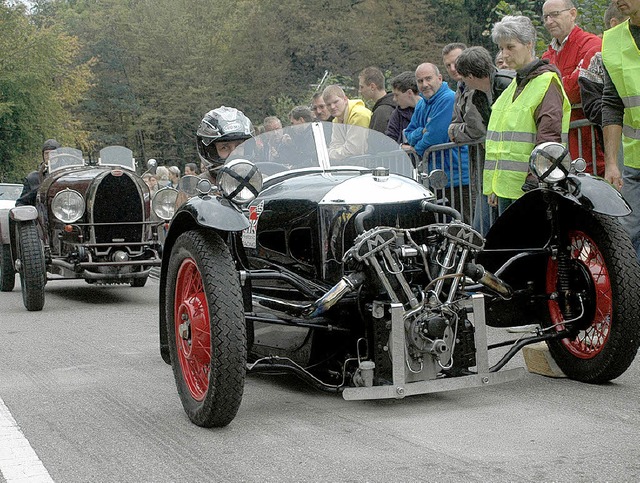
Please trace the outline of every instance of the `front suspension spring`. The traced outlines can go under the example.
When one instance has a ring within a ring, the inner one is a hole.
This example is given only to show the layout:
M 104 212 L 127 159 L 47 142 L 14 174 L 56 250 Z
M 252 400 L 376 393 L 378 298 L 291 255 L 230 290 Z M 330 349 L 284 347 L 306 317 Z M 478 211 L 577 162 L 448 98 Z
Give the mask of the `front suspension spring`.
M 575 315 L 571 301 L 571 259 L 565 254 L 558 254 L 558 261 L 557 288 L 559 292 L 562 310 L 565 320 L 573 319 Z

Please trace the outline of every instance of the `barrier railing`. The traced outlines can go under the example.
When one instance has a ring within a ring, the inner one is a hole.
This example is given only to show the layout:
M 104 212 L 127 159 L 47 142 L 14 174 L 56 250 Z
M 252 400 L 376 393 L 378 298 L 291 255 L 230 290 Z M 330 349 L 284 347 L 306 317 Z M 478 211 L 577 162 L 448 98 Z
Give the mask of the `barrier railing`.
M 418 164 L 418 173 L 427 174 L 431 166 L 443 166 L 445 152 L 450 154 L 455 150 L 460 160 L 465 145 L 468 149 L 469 186 L 449 186 L 449 187 L 437 190 L 433 190 L 438 201 L 454 208 L 460 212 L 464 222 L 470 224 L 478 231 L 485 234 L 497 216 L 497 210 L 489 206 L 482 194 L 482 179 L 484 160 L 484 138 L 473 143 L 465 144 L 459 144 L 451 142 L 431 146 L 424 153 Z M 595 132 L 596 126 L 585 120 L 571 121 L 570 130 L 577 130 L 579 145 L 579 156 L 583 156 L 582 146 L 583 129 L 589 127 L 591 135 L 591 158 L 593 162 L 593 167 L 595 171 L 596 147 L 597 137 Z M 446 173 L 449 180 L 456 178 L 462 180 L 462 164 L 458 162 L 457 167 L 451 163 Z M 437 221 L 445 221 L 441 214 Z

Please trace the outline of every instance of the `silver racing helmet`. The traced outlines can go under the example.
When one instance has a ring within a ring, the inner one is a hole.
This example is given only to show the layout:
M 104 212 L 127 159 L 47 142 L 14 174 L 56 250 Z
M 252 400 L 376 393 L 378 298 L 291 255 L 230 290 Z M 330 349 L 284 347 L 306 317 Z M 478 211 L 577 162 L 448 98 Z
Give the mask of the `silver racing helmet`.
M 252 124 L 248 117 L 246 117 L 242 111 L 230 107 L 222 106 L 206 113 L 201 121 L 196 133 L 198 154 L 201 160 L 209 170 L 216 170 L 224 164 L 225 160 L 220 157 L 215 144 L 220 142 L 235 141 L 243 141 L 254 136 L 254 129 Z

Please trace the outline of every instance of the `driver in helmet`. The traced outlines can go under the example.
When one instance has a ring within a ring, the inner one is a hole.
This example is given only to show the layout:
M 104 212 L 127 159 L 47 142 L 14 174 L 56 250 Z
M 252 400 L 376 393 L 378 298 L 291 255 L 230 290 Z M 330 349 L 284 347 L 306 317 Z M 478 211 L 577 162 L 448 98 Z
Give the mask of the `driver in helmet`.
M 36 197 L 38 189 L 43 180 L 46 175 L 49 156 L 50 151 L 60 148 L 60 144 L 54 139 L 47 139 L 43 145 L 42 150 L 42 159 L 39 164 L 39 169 L 31 172 L 22 180 L 24 186 L 21 195 L 16 201 L 16 206 L 30 205 L 35 206 L 36 204 Z
M 197 141 L 197 148 L 201 163 L 201 177 L 208 179 L 215 185 L 218 171 L 232 152 L 239 145 L 246 140 L 253 137 L 254 131 L 251 121 L 241 111 L 230 107 L 222 106 L 206 113 L 201 121 L 196 133 Z

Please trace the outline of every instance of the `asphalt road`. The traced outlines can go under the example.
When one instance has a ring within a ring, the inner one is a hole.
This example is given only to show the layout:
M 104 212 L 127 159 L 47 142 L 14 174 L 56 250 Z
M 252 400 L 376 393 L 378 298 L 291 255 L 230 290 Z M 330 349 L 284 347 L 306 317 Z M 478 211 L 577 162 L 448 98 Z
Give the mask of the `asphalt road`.
M 0 293 L 0 436 L 0 481 L 112 482 L 219 481 L 280 482 L 511 481 L 640 481 L 639 361 L 615 382 L 599 387 L 527 373 L 521 380 L 497 386 L 412 397 L 399 401 L 345 401 L 341 397 L 318 393 L 290 377 L 249 376 L 237 418 L 227 428 L 206 430 L 192 425 L 182 411 L 170 368 L 159 357 L 157 328 L 157 282 L 152 280 L 143 288 L 90 286 L 81 281 L 60 281 L 47 284 L 45 310 L 31 314 L 23 308 L 19 286 L 10 293 Z M 20 480 L 14 473 L 16 463 L 32 469 L 38 465 L 16 461 L 24 455 L 24 446 L 6 434 L 19 435 L 45 473 Z M 523 363 L 518 358 L 509 367 Z

